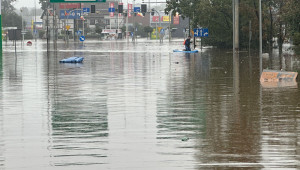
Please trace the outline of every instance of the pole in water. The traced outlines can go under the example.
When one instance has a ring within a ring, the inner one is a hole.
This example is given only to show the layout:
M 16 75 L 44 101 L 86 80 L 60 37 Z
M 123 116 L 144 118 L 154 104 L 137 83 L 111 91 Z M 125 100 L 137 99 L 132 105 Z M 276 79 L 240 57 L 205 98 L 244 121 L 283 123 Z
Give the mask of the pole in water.
M 234 27 L 235 28 L 234 31 L 235 29 L 234 34 L 234 42 L 235 52 L 239 52 L 239 0 L 235 0 L 234 7 L 234 24 L 235 22 Z

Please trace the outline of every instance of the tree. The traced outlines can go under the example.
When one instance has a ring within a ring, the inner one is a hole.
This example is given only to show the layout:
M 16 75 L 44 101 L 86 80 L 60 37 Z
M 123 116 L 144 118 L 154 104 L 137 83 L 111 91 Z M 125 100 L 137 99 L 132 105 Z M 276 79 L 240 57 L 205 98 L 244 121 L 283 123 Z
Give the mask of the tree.
M 14 13 L 15 8 L 13 8 L 15 7 L 11 4 L 17 0 L 2 0 L 1 2 L 2 10 L 2 14 L 7 14 Z
M 1 1 L 2 11 L 2 15 L 3 21 L 2 26 L 5 27 L 16 27 L 21 29 L 22 25 L 22 20 L 21 16 L 19 16 L 15 11 L 14 13 L 15 8 L 13 7 L 12 3 L 16 1 L 17 0 L 4 0 L 6 1 Z
M 41 9 L 44 11 L 47 9 L 50 4 L 50 0 L 39 0 L 39 2 L 41 5 Z
M 205 27 L 209 28 L 210 37 L 204 39 L 211 45 L 228 48 L 232 47 L 232 27 L 233 23 L 232 4 L 232 0 L 167 0 L 167 4 L 165 12 L 174 15 L 177 13 L 183 17 L 189 17 L 191 20 L 191 28 L 201 27 Z M 277 36 L 281 44 L 283 43 L 284 39 L 288 37 L 288 34 L 282 32 L 284 30 L 290 27 L 291 23 L 294 23 L 292 28 L 293 32 L 300 29 L 299 21 L 300 19 L 300 15 L 295 15 L 300 13 L 300 1 L 298 0 L 262 0 L 263 22 L 263 38 L 264 50 L 267 46 L 271 51 L 273 44 L 273 37 Z M 248 45 L 249 37 L 249 22 L 251 21 L 252 25 L 251 29 L 252 33 L 252 43 L 257 49 L 259 40 L 259 16 L 258 1 L 254 0 L 244 0 L 240 2 L 240 24 L 239 28 L 240 32 L 240 47 L 245 49 Z M 282 17 L 286 15 L 286 19 L 284 18 Z M 287 23 L 287 19 L 290 19 Z
M 298 37 L 298 34 L 296 33 L 300 33 L 300 1 L 298 0 L 286 0 L 285 3 L 286 1 L 285 5 L 282 10 L 283 10 L 283 18 L 286 23 L 287 23 L 289 32 L 290 32 L 291 37 L 296 38 L 294 37 Z
M 102 32 L 102 27 L 101 29 L 100 24 L 96 24 L 95 32 L 98 34 L 101 34 Z

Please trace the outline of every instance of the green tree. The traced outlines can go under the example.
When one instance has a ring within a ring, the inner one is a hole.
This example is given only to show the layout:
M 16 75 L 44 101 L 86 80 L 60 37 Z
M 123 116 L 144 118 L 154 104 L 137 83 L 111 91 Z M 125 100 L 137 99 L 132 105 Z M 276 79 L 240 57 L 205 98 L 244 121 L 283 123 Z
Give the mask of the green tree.
M 189 17 L 191 20 L 191 28 L 201 27 L 205 27 L 209 28 L 210 36 L 204 40 L 211 45 L 221 47 L 225 47 L 227 48 L 232 47 L 232 26 L 233 22 L 232 7 L 232 0 L 167 0 L 167 4 L 165 12 L 174 15 L 177 13 L 183 17 Z M 294 33 L 300 29 L 299 21 L 300 19 L 299 10 L 300 12 L 299 0 L 262 0 L 263 22 L 263 39 L 264 49 L 272 49 L 273 39 L 276 35 L 281 45 L 289 35 L 287 31 L 292 24 L 291 28 Z M 252 41 L 253 47 L 258 47 L 259 29 L 259 16 L 258 1 L 254 0 L 244 0 L 240 2 L 240 24 L 239 28 L 240 32 L 240 47 L 245 49 L 248 45 L 249 37 L 249 23 L 251 20 Z
M 101 34 L 102 32 L 102 27 L 101 29 L 100 24 L 96 24 L 95 32 L 98 34 Z
M 287 27 L 290 33 L 290 35 L 294 40 L 294 38 L 298 38 L 299 32 L 300 34 L 300 1 L 298 0 L 287 0 L 285 1 L 285 5 L 283 8 L 283 18 L 286 23 L 289 26 Z
M 21 29 L 22 25 L 22 20 L 21 16 L 19 16 L 15 11 L 14 13 L 15 7 L 11 4 L 17 0 L 4 0 L 6 1 L 1 1 L 2 11 L 2 19 L 3 21 L 2 26 L 5 27 L 16 27 L 20 29 Z

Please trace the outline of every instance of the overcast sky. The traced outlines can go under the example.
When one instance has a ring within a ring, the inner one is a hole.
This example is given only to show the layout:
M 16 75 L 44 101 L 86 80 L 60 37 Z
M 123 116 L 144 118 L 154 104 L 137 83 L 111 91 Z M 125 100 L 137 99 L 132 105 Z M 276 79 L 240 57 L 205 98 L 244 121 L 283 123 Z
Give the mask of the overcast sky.
M 39 0 L 17 0 L 17 2 L 15 2 L 14 6 L 16 9 L 20 9 L 22 7 L 34 7 L 36 2 L 37 9 L 38 8 L 40 8 Z M 150 0 L 150 2 L 165 2 L 165 0 Z M 119 0 L 119 2 L 127 3 L 127 0 Z M 140 3 L 143 1 L 141 0 L 136 0 L 136 3 Z M 132 0 L 128 0 L 129 3 L 131 3 L 134 1 Z M 145 3 L 149 2 L 149 0 L 144 0 Z M 111 0 L 106 0 L 109 1 Z
M 34 7 L 35 5 L 35 1 L 36 3 L 37 8 L 40 8 L 39 0 L 18 0 L 14 3 L 14 7 L 17 9 L 20 9 L 22 7 Z

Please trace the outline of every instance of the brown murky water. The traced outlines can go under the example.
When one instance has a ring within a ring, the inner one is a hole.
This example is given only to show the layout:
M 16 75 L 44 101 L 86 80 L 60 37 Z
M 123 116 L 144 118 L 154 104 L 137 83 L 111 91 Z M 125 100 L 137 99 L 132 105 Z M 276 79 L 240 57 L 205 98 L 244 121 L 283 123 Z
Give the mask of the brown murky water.
M 300 141 L 300 91 L 297 84 L 289 87 L 276 87 L 270 88 L 261 86 L 259 82 L 258 56 L 248 57 L 247 53 L 240 53 L 240 60 L 233 65 L 233 55 L 225 50 L 207 49 L 197 54 L 172 53 L 172 49 L 180 48 L 181 42 L 176 42 L 161 44 L 157 42 L 141 41 L 136 44 L 123 42 L 94 42 L 86 42 L 84 46 L 77 44 L 67 47 L 62 43 L 58 45 L 58 51 L 47 53 L 44 41 L 14 53 L 14 47 L 6 45 L 0 67 L 0 170 L 79 169 L 152 169 L 204 169 L 299 169 Z M 264 60 L 264 68 L 300 70 L 300 63 L 296 57 L 286 55 L 282 63 L 277 56 L 270 60 Z M 60 64 L 59 60 L 76 55 L 86 57 L 83 64 Z

